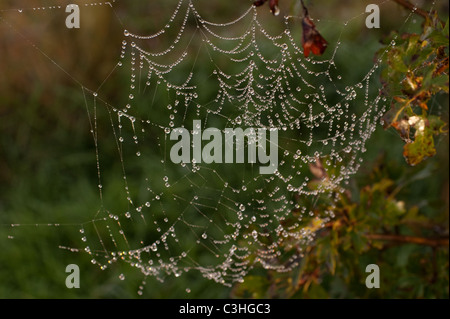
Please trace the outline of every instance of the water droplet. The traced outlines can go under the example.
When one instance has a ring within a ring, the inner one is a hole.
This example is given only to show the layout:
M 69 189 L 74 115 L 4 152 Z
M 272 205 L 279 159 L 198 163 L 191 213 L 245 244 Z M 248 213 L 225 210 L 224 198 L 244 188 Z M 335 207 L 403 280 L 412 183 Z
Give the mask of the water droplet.
M 276 17 L 277 16 L 280 14 L 280 10 L 278 6 L 275 6 L 273 13 Z

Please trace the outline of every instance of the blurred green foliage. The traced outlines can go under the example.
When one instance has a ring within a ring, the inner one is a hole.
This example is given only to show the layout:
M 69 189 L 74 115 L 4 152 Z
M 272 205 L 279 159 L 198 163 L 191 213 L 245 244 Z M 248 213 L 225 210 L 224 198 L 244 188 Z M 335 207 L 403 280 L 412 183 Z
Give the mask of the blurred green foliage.
M 413 190 L 430 201 L 426 203 L 414 203 L 413 199 L 405 202 L 404 198 L 412 195 L 411 190 L 407 190 L 411 183 L 416 183 L 428 179 L 439 170 L 431 163 L 420 168 L 412 170 L 392 161 L 387 160 L 386 156 L 380 156 L 375 162 L 371 171 L 358 181 L 358 185 L 352 189 L 340 194 L 338 203 L 332 206 L 337 217 L 320 231 L 314 245 L 308 248 L 299 268 L 291 274 L 280 274 L 273 272 L 268 274 L 254 275 L 248 280 L 234 288 L 233 296 L 247 298 L 257 298 L 448 298 L 448 224 L 448 217 L 432 190 L 423 187 Z M 365 269 L 368 264 L 377 264 L 381 270 L 381 280 L 380 289 L 367 289 L 364 283 L 367 276 Z M 428 212 L 419 207 L 427 204 Z M 322 205 L 318 210 L 330 208 Z
M 100 206 L 94 147 L 82 94 L 77 86 L 27 43 L 16 31 L 35 43 L 86 86 L 97 87 L 116 63 L 123 29 L 118 20 L 143 34 L 150 33 L 165 23 L 173 8 L 174 1 L 132 1 L 118 4 L 116 14 L 96 7 L 83 10 L 82 28 L 78 31 L 61 29 L 65 14 L 57 11 L 19 15 L 0 13 L 15 29 L 0 21 L 0 89 L 0 298 L 136 298 L 142 275 L 127 265 L 116 264 L 105 272 L 91 264 L 89 255 L 62 250 L 58 246 L 79 247 L 79 222 L 91 219 Z M 255 268 L 242 284 L 229 288 L 198 278 L 198 274 L 188 273 L 179 278 L 166 278 L 164 283 L 148 277 L 143 296 L 149 298 L 217 298 L 221 297 L 256 298 L 448 298 L 448 137 L 442 123 L 448 123 L 448 89 L 448 23 L 441 25 L 431 18 L 422 28 L 420 22 L 408 29 L 410 34 L 397 37 L 395 49 L 387 52 L 384 63 L 390 66 L 384 77 L 386 91 L 399 115 L 397 120 L 419 116 L 419 121 L 407 121 L 409 127 L 376 131 L 370 141 L 370 147 L 364 157 L 365 165 L 343 193 L 337 192 L 340 201 L 332 208 L 326 201 L 314 209 L 332 209 L 337 217 L 317 234 L 316 243 L 305 251 L 300 267 L 291 273 L 282 274 Z M 385 39 L 384 48 L 393 38 L 382 30 L 368 30 L 357 25 L 340 36 L 342 54 L 336 58 L 339 65 L 372 65 L 378 40 Z M 312 17 L 345 21 L 364 12 L 365 1 L 318 1 L 308 1 Z M 120 168 L 112 149 L 103 149 L 102 167 L 104 178 L 109 181 L 108 205 L 113 208 L 123 190 L 121 183 L 110 171 Z M 249 2 L 237 1 L 203 1 L 201 8 L 215 20 L 236 17 Z M 390 2 L 382 10 L 382 23 L 389 30 L 400 27 L 408 11 Z M 80 265 L 82 277 L 79 291 L 65 288 L 65 266 L 71 263 Z M 365 286 L 365 265 L 377 263 L 381 270 L 381 288 L 369 290 Z M 125 75 L 105 90 L 108 100 L 121 101 L 120 89 L 129 82 Z M 348 82 L 359 82 L 365 71 L 364 66 L 339 69 Z M 441 21 L 448 21 L 448 3 L 439 0 L 437 8 Z M 11 7 L 31 7 L 41 5 L 36 1 L 8 1 Z M 321 32 L 331 44 L 337 31 L 330 27 Z M 296 2 L 280 1 L 282 10 L 298 10 Z M 403 138 L 407 143 L 407 160 L 416 167 L 407 166 L 402 156 Z M 425 133 L 420 135 L 421 123 L 425 123 Z M 392 118 L 385 118 L 385 124 L 393 124 Z M 324 182 L 319 177 L 310 186 Z M 44 223 L 61 225 L 45 228 Z M 127 280 L 118 279 L 123 272 Z M 155 96 L 160 102 L 167 97 Z M 447 69 L 442 69 L 446 57 Z M 23 224 L 16 228 L 10 224 Z
M 429 114 L 429 109 L 428 105 L 432 97 L 439 93 L 444 92 L 448 93 L 449 78 L 448 74 L 449 62 L 448 53 L 449 32 L 448 19 L 444 24 L 435 12 L 426 19 L 421 34 L 405 34 L 400 36 L 396 34 L 387 47 L 382 48 L 379 54 L 383 56 L 382 60 L 386 66 L 382 76 L 387 94 L 394 97 L 391 110 L 385 114 L 385 127 L 395 127 L 405 142 L 403 154 L 407 162 L 412 165 L 417 165 L 425 159 L 434 156 L 436 152 L 434 141 L 434 136 L 449 132 L 445 129 L 446 123 L 438 116 Z

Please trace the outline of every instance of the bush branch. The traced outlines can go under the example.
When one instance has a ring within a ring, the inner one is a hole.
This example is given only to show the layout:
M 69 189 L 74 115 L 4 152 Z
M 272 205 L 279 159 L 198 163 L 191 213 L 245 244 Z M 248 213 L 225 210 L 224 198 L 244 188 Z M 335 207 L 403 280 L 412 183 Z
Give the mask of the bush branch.
M 401 243 L 410 243 L 435 247 L 442 246 L 449 246 L 449 238 L 430 238 L 418 237 L 406 236 L 387 234 L 367 234 L 366 237 L 373 240 L 391 241 Z
M 427 19 L 429 18 L 429 16 L 428 12 L 424 10 L 417 7 L 407 0 L 393 0 L 393 1 L 406 8 Z

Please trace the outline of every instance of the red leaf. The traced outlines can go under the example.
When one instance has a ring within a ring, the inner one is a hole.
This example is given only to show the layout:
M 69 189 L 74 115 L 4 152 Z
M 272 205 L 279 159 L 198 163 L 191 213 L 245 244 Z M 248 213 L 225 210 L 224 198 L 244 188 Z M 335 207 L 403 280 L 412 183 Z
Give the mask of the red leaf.
M 253 5 L 257 7 L 262 5 L 268 0 L 258 0 L 254 2 Z
M 327 42 L 320 34 L 317 30 L 314 24 L 309 17 L 310 16 L 305 16 L 302 21 L 303 30 L 302 43 L 303 48 L 305 57 L 308 57 L 311 52 L 316 55 L 322 55 L 326 49 L 328 44 Z
M 279 16 L 280 11 L 278 5 L 278 1 L 280 0 L 270 0 L 269 3 L 270 9 L 273 15 L 277 16 L 278 14 Z M 258 0 L 254 2 L 253 5 L 257 7 L 261 6 L 268 0 Z

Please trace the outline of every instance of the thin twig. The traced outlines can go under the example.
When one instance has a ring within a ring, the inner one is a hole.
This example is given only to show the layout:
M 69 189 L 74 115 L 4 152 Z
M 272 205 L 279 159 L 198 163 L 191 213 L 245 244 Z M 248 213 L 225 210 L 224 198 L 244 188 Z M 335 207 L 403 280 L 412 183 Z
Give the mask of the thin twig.
M 406 236 L 387 234 L 369 234 L 365 236 L 369 239 L 375 240 L 390 241 L 402 243 L 410 243 L 414 244 L 430 246 L 434 247 L 443 246 L 449 246 L 449 238 L 430 238 L 418 237 Z
M 430 18 L 429 17 L 429 13 L 426 11 L 417 7 L 413 4 L 407 0 L 393 0 L 393 1 L 406 8 L 412 11 L 426 19 Z
M 309 15 L 308 10 L 305 5 L 303 1 L 304 0 L 301 0 L 301 4 L 303 9 L 304 17 L 308 17 Z

